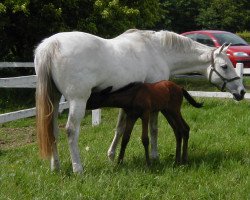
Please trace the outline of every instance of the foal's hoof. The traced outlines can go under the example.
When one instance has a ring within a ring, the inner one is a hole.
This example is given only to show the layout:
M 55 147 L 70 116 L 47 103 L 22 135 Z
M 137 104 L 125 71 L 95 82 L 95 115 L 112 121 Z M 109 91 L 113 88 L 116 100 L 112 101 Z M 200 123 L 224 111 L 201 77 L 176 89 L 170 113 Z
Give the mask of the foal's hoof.
M 123 163 L 123 159 L 118 159 L 117 164 L 118 165 L 122 165 Z
M 147 163 L 146 161 L 146 165 L 147 167 L 151 167 L 152 165 L 152 164 L 149 160 Z
M 109 159 L 109 160 L 113 162 L 115 157 L 115 153 L 111 151 L 108 151 L 107 155 Z
M 52 164 L 51 167 L 51 172 L 59 172 L 60 170 L 60 165 L 56 165 Z
M 179 161 L 175 161 L 174 163 L 173 161 L 173 166 L 174 168 L 177 167 L 181 166 L 181 162 Z

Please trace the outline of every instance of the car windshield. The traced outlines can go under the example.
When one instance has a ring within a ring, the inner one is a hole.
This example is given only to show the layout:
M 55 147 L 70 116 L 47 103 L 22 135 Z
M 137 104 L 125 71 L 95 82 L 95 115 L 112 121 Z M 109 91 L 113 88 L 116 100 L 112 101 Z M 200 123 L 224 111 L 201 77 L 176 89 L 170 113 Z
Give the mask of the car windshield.
M 218 42 L 220 45 L 225 44 L 223 43 L 230 44 L 231 42 L 231 46 L 244 46 L 248 45 L 248 43 L 240 37 L 234 34 L 230 33 L 213 33 L 213 34 L 218 41 Z

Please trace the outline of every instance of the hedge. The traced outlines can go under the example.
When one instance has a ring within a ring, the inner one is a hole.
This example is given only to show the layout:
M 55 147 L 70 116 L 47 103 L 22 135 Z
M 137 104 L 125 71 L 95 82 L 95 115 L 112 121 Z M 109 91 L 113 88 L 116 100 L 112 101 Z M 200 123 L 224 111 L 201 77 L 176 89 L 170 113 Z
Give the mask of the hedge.
M 250 32 L 246 31 L 242 32 L 238 32 L 237 35 L 238 35 L 248 42 L 250 45 Z

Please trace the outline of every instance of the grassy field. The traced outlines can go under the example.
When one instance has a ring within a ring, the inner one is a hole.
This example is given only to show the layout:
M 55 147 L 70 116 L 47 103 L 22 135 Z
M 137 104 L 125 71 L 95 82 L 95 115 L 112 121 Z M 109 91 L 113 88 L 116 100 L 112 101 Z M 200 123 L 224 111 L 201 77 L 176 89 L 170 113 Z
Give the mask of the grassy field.
M 39 159 L 34 128 L 35 124 L 34 118 L 25 119 L 0 125 L 0 199 L 133 199 L 236 199 L 250 199 L 250 127 L 249 102 L 245 100 L 239 103 L 232 100 L 203 99 L 199 97 L 198 101 L 204 101 L 204 108 L 200 109 L 193 108 L 185 102 L 182 109 L 184 117 L 191 127 L 189 147 L 189 162 L 187 166 L 173 167 L 175 148 L 175 142 L 173 133 L 169 126 L 161 115 L 159 119 L 159 146 L 160 160 L 156 162 L 150 167 L 145 166 L 144 151 L 140 139 L 141 130 L 140 122 L 137 122 L 125 155 L 124 163 L 120 165 L 108 161 L 106 153 L 113 136 L 118 110 L 114 109 L 102 109 L 102 124 L 96 127 L 91 127 L 91 117 L 89 113 L 82 123 L 79 144 L 82 160 L 85 166 L 84 174 L 77 175 L 72 173 L 69 152 L 64 128 L 66 123 L 67 113 L 60 116 L 60 127 L 61 131 L 59 149 L 62 170 L 58 173 L 51 173 L 49 169 L 49 162 Z M 193 89 L 192 82 L 184 80 L 178 80 L 180 84 L 184 84 L 189 89 Z M 204 90 L 210 90 L 209 86 Z

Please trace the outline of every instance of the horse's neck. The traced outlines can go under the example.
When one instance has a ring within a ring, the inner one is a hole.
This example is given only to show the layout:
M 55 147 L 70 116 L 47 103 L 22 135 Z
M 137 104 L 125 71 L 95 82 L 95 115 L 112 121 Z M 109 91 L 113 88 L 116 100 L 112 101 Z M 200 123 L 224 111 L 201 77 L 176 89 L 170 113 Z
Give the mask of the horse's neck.
M 172 61 L 173 62 L 169 63 L 170 73 L 171 75 L 180 74 L 192 73 L 194 72 L 199 73 L 203 75 L 206 75 L 207 71 L 207 69 L 211 63 L 211 48 L 206 48 L 206 47 L 203 49 L 198 48 L 196 49 L 190 49 L 190 51 L 185 52 L 181 53 L 177 52 L 170 55 Z
M 205 75 L 207 67 L 210 65 L 211 59 L 211 52 L 213 48 L 204 45 L 187 38 L 171 32 L 165 31 L 167 32 L 160 32 L 161 36 L 159 37 L 163 41 L 163 45 L 166 56 L 166 61 L 170 70 L 170 74 L 181 74 L 186 73 L 197 72 Z

